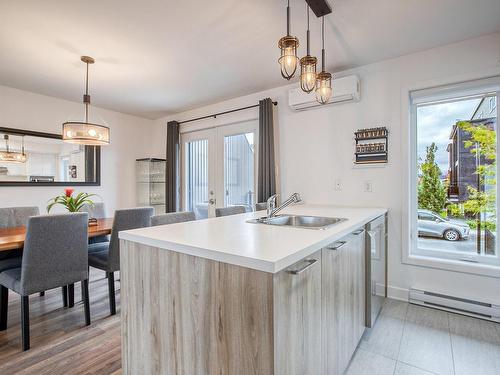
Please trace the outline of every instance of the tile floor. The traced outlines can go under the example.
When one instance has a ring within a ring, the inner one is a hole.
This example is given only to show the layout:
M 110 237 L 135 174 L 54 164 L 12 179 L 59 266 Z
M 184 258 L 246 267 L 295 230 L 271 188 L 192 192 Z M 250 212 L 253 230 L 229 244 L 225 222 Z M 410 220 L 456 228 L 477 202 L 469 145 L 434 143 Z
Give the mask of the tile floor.
M 367 330 L 362 339 L 347 371 L 348 375 L 500 375 L 500 324 L 495 323 L 392 300 L 388 300 L 383 309 L 375 326 Z

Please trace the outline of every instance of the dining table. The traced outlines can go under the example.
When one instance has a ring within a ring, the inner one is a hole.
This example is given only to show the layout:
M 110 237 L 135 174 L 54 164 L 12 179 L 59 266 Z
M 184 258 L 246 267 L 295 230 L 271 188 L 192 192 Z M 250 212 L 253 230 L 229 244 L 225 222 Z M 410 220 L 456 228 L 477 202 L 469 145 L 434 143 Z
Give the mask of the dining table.
M 0 228 L 0 251 L 6 251 L 18 249 L 23 249 L 26 233 L 26 229 L 25 225 L 20 227 Z M 103 218 L 101 219 L 97 219 L 96 225 L 89 225 L 88 230 L 88 236 L 89 238 L 111 234 L 112 226 L 113 222 L 113 218 Z M 54 230 L 58 230 L 55 227 Z

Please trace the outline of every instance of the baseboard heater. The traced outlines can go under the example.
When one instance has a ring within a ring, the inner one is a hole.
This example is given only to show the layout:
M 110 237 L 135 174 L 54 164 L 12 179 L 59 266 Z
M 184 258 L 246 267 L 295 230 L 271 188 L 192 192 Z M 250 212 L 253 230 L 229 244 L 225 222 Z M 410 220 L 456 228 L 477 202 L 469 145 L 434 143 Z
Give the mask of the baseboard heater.
M 428 291 L 412 288 L 410 288 L 409 299 L 411 303 L 443 310 L 456 313 L 493 321 L 500 322 L 500 305 L 496 305 L 489 303 L 456 297 L 452 296 Z

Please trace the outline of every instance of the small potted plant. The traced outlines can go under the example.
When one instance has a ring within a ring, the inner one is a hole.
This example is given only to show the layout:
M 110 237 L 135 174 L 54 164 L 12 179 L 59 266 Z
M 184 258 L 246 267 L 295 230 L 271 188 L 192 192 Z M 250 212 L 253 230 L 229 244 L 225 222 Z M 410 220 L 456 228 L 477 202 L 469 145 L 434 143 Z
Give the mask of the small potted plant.
M 53 206 L 58 204 L 63 206 L 70 212 L 79 212 L 85 204 L 91 207 L 95 204 L 90 198 L 97 195 L 83 192 L 78 193 L 76 196 L 73 196 L 74 188 L 65 188 L 64 193 L 49 200 L 49 203 L 47 207 L 47 212 L 49 213 Z M 93 219 L 89 219 L 89 225 L 92 225 L 97 220 Z

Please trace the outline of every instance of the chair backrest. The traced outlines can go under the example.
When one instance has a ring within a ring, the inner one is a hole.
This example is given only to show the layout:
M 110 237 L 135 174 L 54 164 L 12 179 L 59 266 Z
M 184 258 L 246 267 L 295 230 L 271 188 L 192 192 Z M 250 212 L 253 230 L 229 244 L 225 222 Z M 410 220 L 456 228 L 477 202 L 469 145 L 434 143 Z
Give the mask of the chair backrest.
M 96 202 L 92 205 L 85 205 L 81 208 L 81 212 L 86 212 L 89 214 L 89 218 L 101 219 L 106 217 L 105 210 L 105 206 L 103 202 Z
M 175 212 L 156 215 L 151 218 L 151 226 L 154 226 L 185 222 L 197 220 L 196 219 L 194 212 L 190 211 L 184 212 Z
M 27 295 L 74 283 L 88 278 L 88 213 L 73 213 L 69 214 L 33 216 L 28 219 L 22 260 L 20 288 L 22 295 Z
M 267 202 L 259 202 L 261 203 L 256 203 L 256 211 L 268 210 L 267 209 Z
M 0 208 L 0 228 L 6 228 L 15 227 L 26 226 L 29 217 L 39 215 L 39 207 L 8 207 L 6 208 Z
M 215 211 L 216 217 L 226 216 L 244 213 L 246 212 L 246 207 L 244 206 L 229 206 L 231 207 L 218 208 L 217 207 Z
M 138 208 L 115 210 L 113 225 L 110 239 L 108 259 L 108 272 L 118 271 L 120 268 L 120 264 L 119 243 L 118 232 L 121 231 L 147 227 L 151 226 L 151 218 L 154 213 L 154 207 L 140 207 Z

